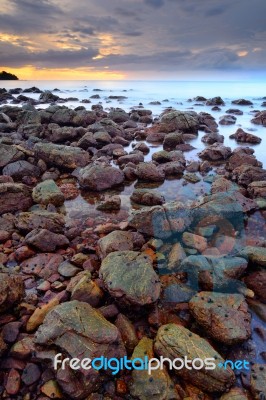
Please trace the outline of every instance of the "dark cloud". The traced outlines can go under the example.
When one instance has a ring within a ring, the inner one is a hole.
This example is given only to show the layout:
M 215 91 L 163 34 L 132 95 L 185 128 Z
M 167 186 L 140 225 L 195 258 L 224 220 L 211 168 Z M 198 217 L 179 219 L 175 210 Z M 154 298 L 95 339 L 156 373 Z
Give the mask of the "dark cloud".
M 127 36 L 137 37 L 142 35 L 143 33 L 139 31 L 127 31 L 123 33 Z

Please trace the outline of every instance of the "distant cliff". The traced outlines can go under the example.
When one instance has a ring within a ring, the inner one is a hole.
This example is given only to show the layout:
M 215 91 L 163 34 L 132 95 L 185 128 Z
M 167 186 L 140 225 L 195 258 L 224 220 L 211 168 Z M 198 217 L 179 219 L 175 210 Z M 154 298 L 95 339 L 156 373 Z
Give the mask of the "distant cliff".
M 19 80 L 19 79 L 16 75 L 9 73 L 5 71 L 1 71 L 3 72 L 0 72 L 0 80 Z

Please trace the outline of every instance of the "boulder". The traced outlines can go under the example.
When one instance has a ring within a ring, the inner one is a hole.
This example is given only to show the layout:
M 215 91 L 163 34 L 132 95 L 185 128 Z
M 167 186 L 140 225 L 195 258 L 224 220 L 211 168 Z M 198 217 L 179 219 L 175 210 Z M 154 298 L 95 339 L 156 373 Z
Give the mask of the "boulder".
M 121 206 L 121 200 L 120 196 L 116 195 L 112 196 L 106 196 L 104 200 L 99 203 L 96 208 L 97 210 L 104 211 L 109 212 L 107 211 L 112 211 L 119 210 Z
M 165 135 L 163 143 L 163 148 L 168 151 L 171 150 L 175 149 L 177 145 L 183 144 L 185 143 L 181 132 L 172 132 Z
M 157 167 L 154 163 L 150 162 L 146 163 L 145 162 L 141 162 L 137 167 L 135 171 L 137 178 L 142 181 L 155 182 L 159 182 L 164 181 L 165 177 L 165 175 L 163 171 Z
M 23 232 L 29 232 L 35 229 L 48 229 L 53 232 L 58 233 L 63 233 L 64 229 L 65 221 L 64 216 L 60 214 L 43 210 L 36 210 L 32 212 L 23 212 L 19 213 L 15 221 L 15 226 Z
M 25 238 L 25 240 L 27 244 L 36 248 L 44 252 L 51 252 L 55 251 L 58 247 L 64 247 L 68 245 L 69 241 L 64 235 L 55 233 L 50 231 L 46 229 L 33 229 Z
M 251 335 L 251 325 L 250 327 L 251 316 L 248 312 L 248 306 L 242 294 L 228 294 L 208 292 L 200 292 L 191 299 L 189 303 L 189 309 L 199 325 L 201 325 L 212 338 L 227 345 L 233 345 L 247 340 Z
M 125 231 L 120 231 L 114 230 L 114 231 L 105 236 L 98 241 L 99 250 L 102 259 L 106 257 L 110 253 L 116 251 L 139 250 L 145 242 L 141 234 L 135 232 Z
M 159 298 L 161 285 L 158 276 L 154 271 L 151 258 L 144 253 L 141 253 L 133 251 L 119 251 L 110 253 L 103 261 L 99 273 L 105 285 L 111 296 L 117 299 L 121 302 L 135 306 L 142 306 L 154 303 Z
M 251 121 L 252 123 L 266 127 L 266 110 L 259 112 L 255 114 L 255 116 Z
M 162 205 L 165 201 L 164 197 L 161 193 L 154 190 L 144 189 L 135 189 L 131 196 L 130 195 L 130 200 L 135 203 L 138 204 L 149 206 Z
M 25 211 L 32 206 L 32 200 L 31 189 L 24 184 L 8 183 L 2 183 L 0 186 L 0 215 L 10 212 L 13 213 L 19 211 Z
M 68 169 L 74 169 L 78 167 L 85 167 L 90 161 L 90 157 L 89 153 L 78 147 L 73 147 L 48 143 L 36 143 L 34 146 L 35 157 L 41 159 L 47 163 L 53 166 L 62 167 Z
M 241 105 L 253 105 L 253 104 L 250 100 L 242 99 L 236 99 L 238 100 L 234 100 L 233 99 L 232 104 Z
M 40 345 L 53 348 L 71 358 L 77 358 L 80 360 L 87 358 L 94 359 L 102 356 L 108 358 L 117 357 L 118 359 L 126 355 L 125 349 L 118 329 L 104 318 L 102 314 L 86 303 L 73 300 L 59 305 L 49 312 L 45 318 L 43 324 L 40 326 L 35 335 L 35 342 Z M 68 366 L 65 371 L 59 366 L 59 370 L 57 370 L 57 381 L 67 395 L 74 399 L 83 399 L 96 390 L 101 380 L 100 379 L 101 372 L 94 369 L 75 371 L 75 376 Z
M 157 334 L 154 347 L 156 353 L 160 356 L 166 357 L 172 360 L 178 358 L 183 360 L 186 357 L 191 360 L 198 358 L 204 360 L 207 358 L 211 358 L 216 365 L 225 362 L 222 358 L 208 342 L 196 334 L 191 332 L 187 329 L 185 327 L 174 324 L 168 324 L 160 327 Z M 192 381 L 194 385 L 203 390 L 211 393 L 220 392 L 225 392 L 232 386 L 235 381 L 235 377 L 233 371 L 229 368 L 221 368 L 217 367 L 214 369 L 207 369 L 203 368 L 199 369 L 192 368 L 192 369 L 183 368 L 179 369 L 172 369 L 176 374 L 187 381 Z
M 206 105 L 213 106 L 221 106 L 225 105 L 224 101 L 223 100 L 220 96 L 216 96 L 218 97 L 211 98 L 207 100 Z
M 266 181 L 253 181 L 255 182 L 251 182 L 248 186 L 248 193 L 253 197 L 259 197 L 266 198 Z
M 236 123 L 237 118 L 233 115 L 232 115 L 226 114 L 228 115 L 221 116 L 219 120 L 219 124 L 222 125 L 231 125 Z
M 122 171 L 117 168 L 108 165 L 98 164 L 92 164 L 80 170 L 78 178 L 81 186 L 88 189 L 98 191 L 102 191 L 119 185 L 123 183 L 124 179 L 124 175 Z
M 9 164 L 4 167 L 3 170 L 3 175 L 11 176 L 15 181 L 21 181 L 21 179 L 25 176 L 35 177 L 39 177 L 41 174 L 40 168 L 32 164 L 27 161 L 21 160 L 22 161 L 17 161 Z
M 40 94 L 39 99 L 40 102 L 45 103 L 52 103 L 57 101 L 58 99 L 59 101 L 59 96 L 53 94 L 52 92 L 47 90 L 47 91 L 44 92 Z
M 22 276 L 13 274 L 4 273 L 0 273 L 0 314 L 5 313 L 11 308 L 22 300 L 24 295 L 24 282 Z
M 266 181 L 266 170 L 259 167 L 257 167 L 250 165 L 242 164 L 234 169 L 232 173 L 232 180 L 237 182 L 239 184 L 244 186 L 248 186 L 250 184 L 255 181 Z
M 238 128 L 236 132 L 228 137 L 232 138 L 230 139 L 234 139 L 238 142 L 243 143 L 248 143 L 257 144 L 261 142 L 261 138 L 259 138 L 259 137 L 244 131 L 243 129 L 239 128 Z
M 162 115 L 160 122 L 160 131 L 168 133 L 178 131 L 185 133 L 197 133 L 199 126 L 198 118 L 196 113 L 185 112 L 176 110 L 172 110 Z
M 15 162 L 24 158 L 24 153 L 19 150 L 18 150 L 16 146 L 8 145 L 0 143 L 0 152 L 1 156 L 0 161 L 0 168 L 2 168 L 6 166 L 8 164 Z
M 163 171 L 166 177 L 173 176 L 178 176 L 182 175 L 184 170 L 185 170 L 185 164 L 179 161 L 171 161 L 166 163 L 165 163 L 159 167 L 161 171 Z
M 121 108 L 117 108 L 112 110 L 109 112 L 108 118 L 117 123 L 120 123 L 128 121 L 130 119 L 129 114 L 128 114 L 123 110 Z
M 216 132 L 212 132 L 204 135 L 201 140 L 204 143 L 211 145 L 215 143 L 223 143 L 224 141 L 224 136 L 219 134 Z
M 142 152 L 136 150 L 134 152 L 130 154 L 124 155 L 118 158 L 118 165 L 124 165 L 129 163 L 138 164 L 144 161 L 144 156 Z
M 95 147 L 97 143 L 95 138 L 94 137 L 92 132 L 89 132 L 85 133 L 79 141 L 78 140 L 77 146 L 87 151 L 88 147 Z
M 230 156 L 232 153 L 230 148 L 217 143 L 215 143 L 202 151 L 199 153 L 199 157 L 211 161 L 218 161 L 225 160 L 230 157 Z
M 266 247 L 247 246 L 240 252 L 240 256 L 243 256 L 247 258 L 252 263 L 259 265 L 263 267 L 266 267 Z
M 256 167 L 262 166 L 262 164 L 261 163 L 257 161 L 256 157 L 251 153 L 242 148 L 241 151 L 238 151 L 234 150 L 232 154 L 227 161 L 226 165 L 226 169 L 230 171 L 232 171 L 236 168 L 244 164 Z
M 65 199 L 64 195 L 54 181 L 50 179 L 51 180 L 46 180 L 38 184 L 33 190 L 32 194 L 33 200 L 37 203 L 46 205 L 51 204 L 52 204 L 57 207 L 59 207 L 64 204 Z
M 218 125 L 215 120 L 215 118 L 210 114 L 205 112 L 201 112 L 198 114 L 199 118 L 199 122 L 200 124 L 204 129 L 206 132 L 206 128 L 211 132 L 216 132 L 218 129 Z
M 24 274 L 37 276 L 39 278 L 47 279 L 54 274 L 57 274 L 59 265 L 63 262 L 63 258 L 60 254 L 46 253 L 42 253 L 27 259 L 21 263 L 21 268 Z

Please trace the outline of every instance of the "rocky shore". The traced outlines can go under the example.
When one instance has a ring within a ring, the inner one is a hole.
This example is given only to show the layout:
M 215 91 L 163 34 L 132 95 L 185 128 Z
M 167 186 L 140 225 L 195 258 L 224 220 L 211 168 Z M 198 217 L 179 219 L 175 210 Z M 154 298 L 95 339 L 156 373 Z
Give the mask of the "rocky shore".
M 159 118 L 154 117 L 151 110 L 140 105 L 127 112 L 121 108 L 104 109 L 101 104 L 93 104 L 90 109 L 81 105 L 73 109 L 61 104 L 65 101 L 56 94 L 33 87 L 23 91 L 19 89 L 0 90 L 0 228 L 0 398 L 5 399 L 29 400 L 67 399 L 86 400 L 216 400 L 262 400 L 266 398 L 266 352 L 261 345 L 266 339 L 266 237 L 266 171 L 248 144 L 261 143 L 261 138 L 234 125 L 242 111 L 237 106 L 251 106 L 248 100 L 238 98 L 218 121 L 210 112 L 228 105 L 219 96 L 208 100 L 200 95 L 191 102 L 202 102 L 210 108 L 209 112 L 181 111 L 171 108 L 164 108 Z M 57 352 L 72 358 L 122 357 L 135 358 L 206 358 L 215 357 L 216 369 L 171 370 L 167 367 L 155 370 L 149 375 L 146 370 L 123 370 L 113 376 L 111 371 L 54 369 L 53 361 Z M 224 136 L 219 133 L 219 126 L 232 125 L 231 138 L 242 146 L 232 149 L 224 144 Z M 205 147 L 193 161 L 187 156 L 194 147 L 189 143 L 199 135 Z M 247 360 L 250 364 L 248 370 L 221 366 L 227 360 Z M 266 128 L 266 111 L 253 110 L 252 123 Z M 174 201 L 167 201 L 162 186 L 169 183 L 174 194 Z M 187 188 L 190 193 L 186 200 L 180 194 L 182 188 Z M 27 93 L 39 93 L 39 100 L 31 99 Z M 43 103 L 52 103 L 46 108 L 37 108 Z

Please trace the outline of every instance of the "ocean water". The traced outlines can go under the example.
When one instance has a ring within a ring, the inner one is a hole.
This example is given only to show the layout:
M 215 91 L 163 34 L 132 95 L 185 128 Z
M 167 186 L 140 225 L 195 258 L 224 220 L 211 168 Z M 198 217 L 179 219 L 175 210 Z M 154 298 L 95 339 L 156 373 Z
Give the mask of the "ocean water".
M 90 110 L 92 104 L 101 103 L 107 112 L 111 107 L 120 107 L 128 111 L 141 103 L 144 107 L 152 110 L 154 116 L 159 116 L 165 108 L 170 107 L 181 110 L 193 110 L 197 112 L 205 111 L 211 113 L 218 123 L 220 117 L 230 108 L 237 108 L 243 111 L 243 116 L 237 116 L 236 125 L 225 126 L 219 125 L 219 133 L 225 136 L 224 144 L 233 149 L 240 145 L 228 137 L 240 127 L 262 138 L 261 145 L 248 145 L 254 148 L 256 157 L 266 166 L 266 128 L 251 123 L 254 111 L 266 109 L 262 104 L 266 95 L 266 82 L 261 80 L 245 81 L 54 81 L 31 81 L 3 81 L 0 85 L 7 89 L 16 87 L 25 88 L 36 86 L 43 90 L 49 90 L 60 89 L 56 93 L 62 98 L 76 97 L 80 101 L 69 101 L 65 103 L 69 108 L 74 108 L 81 104 Z M 226 105 L 221 107 L 221 111 L 212 111 L 211 107 L 199 102 L 189 101 L 199 95 L 209 98 L 221 95 Z M 196 149 L 185 154 L 188 159 L 197 159 L 197 153 L 206 147 L 200 140 L 204 133 L 200 131 L 198 138 L 190 142 Z M 231 104 L 233 99 L 244 98 L 253 101 L 253 106 L 238 106 Z M 124 100 L 111 100 L 108 96 L 125 96 Z M 39 95 L 31 93 L 26 95 L 33 98 L 38 99 Z M 92 103 L 79 103 L 84 99 L 90 99 Z M 96 94 L 100 95 L 98 99 L 89 98 Z M 157 105 L 149 104 L 155 101 L 161 102 Z M 36 106 L 44 109 L 48 104 Z M 146 157 L 146 161 L 150 159 L 152 152 Z

